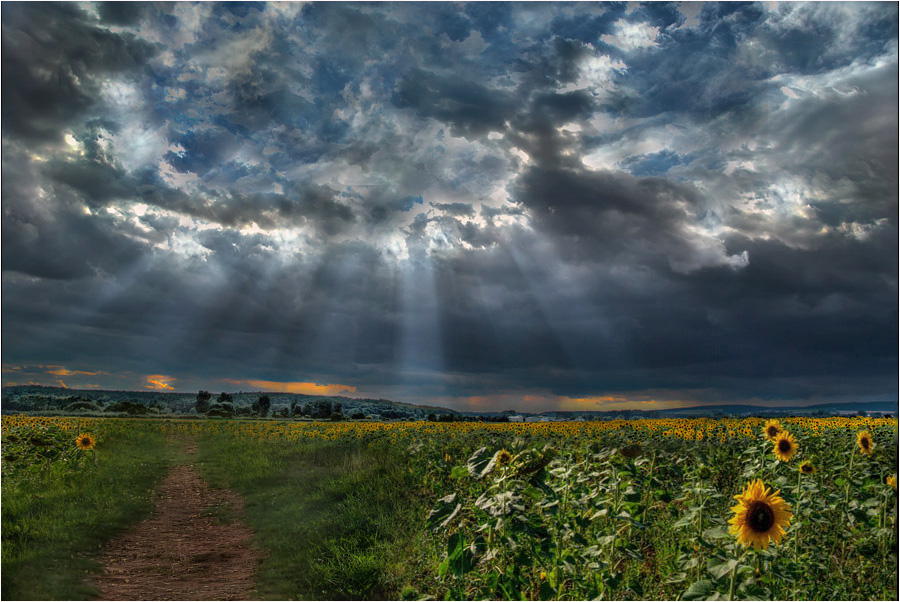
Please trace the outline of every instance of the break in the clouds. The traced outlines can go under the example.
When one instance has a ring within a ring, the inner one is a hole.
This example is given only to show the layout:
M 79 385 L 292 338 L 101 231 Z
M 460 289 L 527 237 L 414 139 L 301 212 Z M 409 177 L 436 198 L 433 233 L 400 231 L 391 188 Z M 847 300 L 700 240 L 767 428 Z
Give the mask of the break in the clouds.
M 898 331 L 898 12 L 897 3 L 61 3 L 2 3 L 2 382 L 167 390 L 250 389 L 321 391 L 444 404 L 461 409 L 580 409 L 754 400 L 769 403 L 896 398 Z

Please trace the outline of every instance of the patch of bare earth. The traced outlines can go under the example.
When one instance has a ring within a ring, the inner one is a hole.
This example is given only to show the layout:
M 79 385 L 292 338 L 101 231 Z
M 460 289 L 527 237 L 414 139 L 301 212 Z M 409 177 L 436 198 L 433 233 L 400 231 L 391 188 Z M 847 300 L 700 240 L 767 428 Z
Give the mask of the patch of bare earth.
M 252 532 L 238 520 L 243 507 L 243 499 L 233 491 L 213 489 L 191 465 L 175 466 L 163 481 L 153 516 L 111 541 L 101 561 L 105 571 L 94 581 L 100 591 L 100 600 L 250 600 L 253 590 L 253 577 L 260 558 L 258 551 L 251 546 Z

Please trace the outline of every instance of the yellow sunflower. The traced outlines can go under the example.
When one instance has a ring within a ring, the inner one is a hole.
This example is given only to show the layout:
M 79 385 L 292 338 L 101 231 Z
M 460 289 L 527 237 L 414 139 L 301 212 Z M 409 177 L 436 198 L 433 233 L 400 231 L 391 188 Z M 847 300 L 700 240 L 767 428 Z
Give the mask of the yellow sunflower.
M 767 549 L 770 541 L 778 544 L 785 535 L 785 528 L 789 525 L 793 515 L 788 504 L 778 495 L 780 490 L 773 492 L 765 486 L 762 480 L 758 479 L 747 485 L 743 493 L 735 496 L 739 503 L 730 509 L 736 514 L 730 519 L 730 531 L 742 545 L 752 545 L 758 549 Z
M 774 441 L 774 455 L 780 460 L 785 462 L 790 461 L 793 456 L 797 453 L 797 444 L 794 436 L 786 431 L 781 431 L 776 437 Z
M 94 447 L 96 442 L 90 433 L 80 433 L 75 439 L 76 445 L 79 449 L 84 450 L 92 450 Z
M 817 470 L 810 460 L 806 460 L 801 462 L 799 466 L 799 471 L 804 474 L 814 474 Z
M 777 435 L 782 432 L 782 428 L 779 421 L 776 419 L 770 419 L 766 421 L 764 428 L 764 433 L 767 439 L 774 441 Z
M 871 455 L 875 444 L 868 430 L 858 432 L 857 437 L 857 444 L 859 447 L 861 452 L 866 455 Z
M 898 487 L 897 482 L 897 475 L 895 474 L 896 475 L 888 476 L 885 480 L 886 484 L 893 488 L 896 492 Z
M 496 455 L 497 464 L 501 465 L 505 465 L 510 463 L 512 459 L 512 454 L 508 451 L 502 448 Z

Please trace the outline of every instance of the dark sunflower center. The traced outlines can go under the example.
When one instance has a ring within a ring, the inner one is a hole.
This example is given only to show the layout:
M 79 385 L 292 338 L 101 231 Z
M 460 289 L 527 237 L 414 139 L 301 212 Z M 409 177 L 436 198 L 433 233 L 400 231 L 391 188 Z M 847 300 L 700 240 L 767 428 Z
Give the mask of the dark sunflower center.
M 778 444 L 778 448 L 781 453 L 788 453 L 791 449 L 791 445 L 790 441 L 786 439 L 781 439 Z
M 771 507 L 763 501 L 757 501 L 752 504 L 747 513 L 748 523 L 752 530 L 759 533 L 766 533 L 771 529 L 775 522 L 775 514 Z
M 808 465 L 803 465 L 802 467 L 802 471 L 805 473 L 811 473 L 812 471 L 812 466 Z
M 869 440 L 866 438 L 862 438 L 861 440 L 861 444 L 864 449 L 869 449 Z
M 769 437 L 774 437 L 778 432 L 778 428 L 773 426 L 770 426 L 767 431 Z

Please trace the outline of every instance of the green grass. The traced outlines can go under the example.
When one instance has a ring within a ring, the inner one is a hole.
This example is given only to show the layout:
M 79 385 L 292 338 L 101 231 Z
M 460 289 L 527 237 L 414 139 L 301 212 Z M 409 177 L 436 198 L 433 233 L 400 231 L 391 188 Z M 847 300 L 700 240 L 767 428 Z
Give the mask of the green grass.
M 245 496 L 245 521 L 256 534 L 256 543 L 266 555 L 257 574 L 258 596 L 263 599 L 396 599 L 417 596 L 417 590 L 410 584 L 430 573 L 430 566 L 409 563 L 406 558 L 423 558 L 422 550 L 430 546 L 430 539 L 422 533 L 421 519 L 429 510 L 417 495 L 415 474 L 389 450 L 323 443 L 294 444 L 281 441 L 235 440 L 226 435 L 219 434 L 199 438 L 199 469 L 214 485 L 231 487 Z
M 102 438 L 95 463 L 90 462 L 72 471 L 37 472 L 26 478 L 4 478 L 2 485 L 2 598 L 6 600 L 27 599 L 89 599 L 98 593 L 89 584 L 89 576 L 101 569 L 94 559 L 108 540 L 120 531 L 148 515 L 152 508 L 153 490 L 179 452 L 157 429 L 145 429 L 132 425 Z
M 790 426 L 800 442 L 801 456 L 789 464 L 772 459 L 771 443 L 760 439 L 698 442 L 656 436 L 645 438 L 634 456 L 627 444 L 639 436 L 631 426 L 590 436 L 564 430 L 559 436 L 479 429 L 435 436 L 425 424 L 391 428 L 381 435 L 362 432 L 232 421 L 168 424 L 161 421 L 104 421 L 99 464 L 72 469 L 58 459 L 48 474 L 39 463 L 33 471 L 8 474 L 4 459 L 3 501 L 3 599 L 74 599 L 90 597 L 89 578 L 102 544 L 117 531 L 145 516 L 153 500 L 150 492 L 171 463 L 185 461 L 179 440 L 194 439 L 199 449 L 189 459 L 212 485 L 236 490 L 246 500 L 242 515 L 226 504 L 204 511 L 219 521 L 243 520 L 252 530 L 263 557 L 256 571 L 257 599 L 540 599 L 688 599 L 713 595 L 773 599 L 895 599 L 897 590 L 897 497 L 883 477 L 897 473 L 896 422 L 874 429 L 875 454 L 864 456 L 855 448 L 857 425 L 814 434 L 803 422 Z M 760 551 L 743 548 L 727 530 L 735 495 L 756 477 L 778 489 L 796 513 L 782 543 Z M 508 465 L 483 470 L 501 447 L 514 454 Z M 4 458 L 17 446 L 43 448 L 23 436 L 9 447 L 4 433 Z M 799 475 L 797 462 L 811 458 L 818 471 L 812 476 Z

